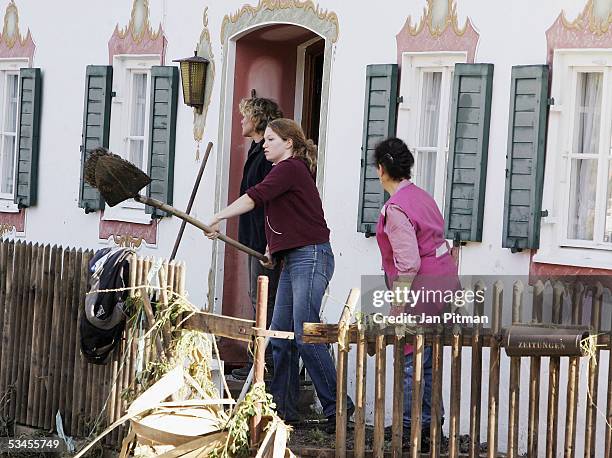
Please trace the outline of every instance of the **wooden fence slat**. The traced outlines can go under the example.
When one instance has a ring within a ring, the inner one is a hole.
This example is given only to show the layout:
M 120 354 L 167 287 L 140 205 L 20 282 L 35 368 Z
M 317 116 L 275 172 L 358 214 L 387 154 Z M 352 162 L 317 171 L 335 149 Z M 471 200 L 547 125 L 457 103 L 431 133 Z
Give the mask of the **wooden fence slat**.
M 59 404 L 59 398 L 61 375 L 61 355 L 62 335 L 61 331 L 62 309 L 62 297 L 61 293 L 62 287 L 62 267 L 65 250 L 60 246 L 58 248 L 54 268 L 54 287 L 53 296 L 52 331 L 50 358 L 50 365 L 49 380 L 50 394 L 47 399 L 46 406 L 46 411 L 49 425 L 53 425 Z
M 422 424 L 423 383 L 423 363 L 424 341 L 422 331 L 419 331 L 414 337 L 413 355 L 412 394 L 410 449 L 410 454 L 412 458 L 417 458 L 420 456 Z
M 80 280 L 83 267 L 83 252 L 79 249 L 78 251 L 70 253 L 74 255 L 74 264 L 71 272 L 72 276 L 72 283 L 69 292 L 69 298 L 68 307 L 66 311 L 70 320 L 68 329 L 69 335 L 69 342 L 67 358 L 67 378 L 68 382 L 66 395 L 65 428 L 68 433 L 73 435 L 78 428 L 73 427 L 74 387 L 79 368 L 78 363 L 78 353 L 77 349 L 79 343 L 77 338 L 78 330 L 78 321 L 79 311 L 81 307 L 80 288 Z
M 78 313 L 80 302 L 78 297 L 80 273 L 82 258 L 82 250 L 71 249 L 71 254 L 70 277 L 69 288 L 66 293 L 67 297 L 65 312 L 69 321 L 66 327 L 67 337 L 66 359 L 64 369 L 66 375 L 65 406 L 63 413 L 64 428 L 70 434 L 74 434 L 72 416 L 73 394 L 73 388 L 76 374 L 75 369 L 75 357 L 76 349 L 78 344 L 76 338 L 78 319 Z
M 516 458 L 518 455 L 518 440 L 520 389 L 520 379 L 521 357 L 513 357 L 510 359 L 509 390 L 509 409 L 508 432 L 508 458 Z M 518 281 L 513 286 L 512 323 L 516 324 L 521 322 L 523 293 L 524 289 L 522 282 Z
M 609 356 L 608 369 L 608 376 L 607 399 L 607 424 L 605 430 L 605 454 L 604 456 L 608 457 L 612 455 L 612 427 L 610 427 L 612 424 L 612 323 L 609 334 L 608 352 Z
M 30 277 L 27 295 L 27 325 L 26 346 L 22 350 L 26 352 L 23 370 L 24 370 L 23 393 L 22 397 L 23 401 L 23 411 L 22 415 L 23 423 L 28 426 L 34 426 L 32 423 L 32 415 L 33 411 L 32 407 L 34 391 L 34 387 L 32 383 L 32 375 L 37 375 L 32 373 L 36 362 L 34 361 L 35 345 L 35 330 L 37 326 L 35 322 L 36 302 L 37 291 L 40 287 L 38 281 L 40 250 L 40 245 L 37 243 L 32 246 L 30 270 Z
M 451 395 L 449 437 L 449 458 L 457 458 L 459 455 L 459 429 L 460 411 L 461 389 L 461 364 L 462 348 L 460 345 L 460 329 L 454 329 L 454 333 L 452 338 L 451 355 Z
M 15 405 L 15 421 L 19 423 L 24 424 L 26 420 L 27 392 L 27 387 L 24 391 L 24 385 L 27 385 L 27 378 L 25 378 L 25 368 L 27 355 L 28 343 L 29 313 L 30 272 L 32 261 L 32 243 L 26 243 L 22 276 L 18 295 L 19 301 L 18 305 L 20 313 L 18 324 L 20 332 L 19 337 L 19 346 L 16 348 L 19 355 L 19 361 L 17 379 L 17 395 Z
M 580 357 L 570 357 L 569 361 L 567 391 L 565 434 L 565 457 L 573 458 L 575 455 L 577 410 L 579 382 L 579 369 Z M 582 301 L 584 293 L 584 288 L 582 284 L 578 283 L 573 290 L 571 307 L 572 315 L 572 325 L 577 325 L 581 323 L 582 307 Z
M 16 276 L 12 289 L 12 305 L 15 310 L 13 325 L 11 356 L 12 361 L 10 382 L 12 386 L 11 393 L 8 418 L 12 419 L 16 419 L 15 415 L 18 392 L 18 381 L 20 361 L 20 339 L 22 335 L 21 325 L 24 321 L 22 318 L 23 307 L 21 307 L 23 294 L 23 288 L 24 274 L 26 259 L 26 244 L 19 241 L 16 250 L 16 262 L 14 269 Z
M 493 339 L 490 347 L 489 378 L 488 408 L 487 455 L 488 458 L 496 458 L 497 454 L 498 440 L 499 397 L 500 363 L 500 346 L 498 340 Z M 493 284 L 492 307 L 492 331 L 499 334 L 501 329 L 501 322 L 503 307 L 503 284 L 500 280 Z
M 71 431 L 74 436 L 83 430 L 78 428 L 81 423 L 83 395 L 83 388 L 88 383 L 86 366 L 88 362 L 81 356 L 80 349 L 80 342 L 81 338 L 80 327 L 81 320 L 84 315 L 85 302 L 89 272 L 89 261 L 91 258 L 91 252 L 87 251 L 82 254 L 78 274 L 75 279 L 75 292 L 76 322 L 73 366 L 75 380 L 81 380 L 83 383 L 74 383 L 72 389 L 71 418 Z
M 546 457 L 547 458 L 556 458 L 557 452 L 558 416 L 560 358 L 551 356 L 549 364 L 548 404 L 547 411 Z M 564 292 L 564 287 L 560 282 L 556 282 L 553 289 L 552 323 L 561 323 L 561 311 Z
M 600 352 L 599 346 L 595 352 L 594 358 L 589 359 L 589 364 L 587 388 L 585 431 L 585 447 L 584 454 L 585 458 L 589 458 L 595 455 L 596 447 L 595 443 L 596 431 L 598 388 Z M 599 282 L 592 291 L 592 304 L 591 325 L 596 334 L 599 334 L 601 327 L 601 316 L 603 297 L 603 287 Z
M 72 290 L 74 279 L 75 257 L 75 248 L 65 250 L 62 277 L 62 299 L 61 303 L 62 309 L 62 315 L 61 324 L 63 332 L 62 338 L 60 391 L 59 398 L 59 410 L 64 422 L 66 418 L 66 407 L 67 391 L 71 381 L 68 380 L 69 376 L 69 348 L 72 344 L 70 333 L 70 325 L 71 317 L 70 310 L 72 295 Z
M 14 361 L 13 357 L 15 320 L 16 312 L 12 288 L 13 284 L 14 273 L 13 263 L 15 259 L 15 242 L 9 242 L 8 244 L 4 241 L 3 245 L 7 246 L 7 255 L 5 267 L 6 269 L 2 275 L 6 277 L 5 284 L 6 292 L 4 301 L 5 307 L 5 313 L 3 321 L 2 354 L 0 376 L 2 389 L 0 396 L 4 396 L 7 403 L 0 404 L 0 412 L 5 418 L 10 419 L 8 402 L 11 397 L 11 385 L 12 381 L 11 376 L 12 368 Z
M 39 407 L 39 422 L 45 430 L 49 430 L 51 426 L 50 417 L 46 409 L 49 401 L 52 397 L 52 381 L 50 373 L 51 369 L 51 340 L 53 331 L 52 327 L 53 311 L 53 300 L 55 276 L 55 265 L 58 254 L 58 248 L 54 244 L 49 251 L 49 257 L 45 262 L 45 270 L 43 282 L 43 289 L 45 289 L 45 297 L 44 314 L 46 322 L 43 331 L 44 335 L 43 354 L 44 355 L 42 368 L 44 380 L 42 387 L 41 394 L 42 398 Z
M 367 361 L 366 340 L 364 330 L 360 331 L 360 339 L 357 345 L 356 364 L 356 384 L 355 407 L 354 451 L 355 458 L 365 458 L 365 413 L 366 391 Z
M 6 391 L 5 381 L 3 376 L 4 372 L 4 361 L 7 353 L 5 343 L 4 345 L 5 313 L 7 317 L 10 312 L 9 306 L 5 303 L 6 295 L 6 269 L 8 245 L 6 241 L 0 241 L 0 400 Z M 0 414 L 2 414 L 2 404 L 0 404 Z
M 395 336 L 393 348 L 393 367 L 394 371 L 393 380 L 393 408 L 392 439 L 391 449 L 393 458 L 402 456 L 403 430 L 404 390 L 404 381 L 405 359 L 404 349 L 405 349 L 405 336 Z
M 441 416 L 442 401 L 442 387 L 443 359 L 444 355 L 440 330 L 438 329 L 435 334 L 432 346 L 432 387 L 431 410 L 430 441 L 430 457 L 435 458 L 440 456 L 441 439 L 442 433 L 441 428 L 442 414 Z
M 386 357 L 385 335 L 376 335 L 375 352 L 375 402 L 374 423 L 373 452 L 375 456 L 382 456 L 384 452 L 384 432 L 385 410 L 385 391 Z
M 39 248 L 35 297 L 35 306 L 33 322 L 34 329 L 33 334 L 33 339 L 32 358 L 29 393 L 28 412 L 28 423 L 34 427 L 38 428 L 42 426 L 39 423 L 38 413 L 41 400 L 41 386 L 43 379 L 43 373 L 42 369 L 44 357 L 43 350 L 44 344 L 43 329 L 46 323 L 46 317 L 44 313 L 44 308 L 46 289 L 44 282 L 45 270 L 47 265 L 49 252 L 49 245 L 41 246 Z
M 528 452 L 529 456 L 538 457 L 538 444 L 539 422 L 540 417 L 539 413 L 540 391 L 541 361 L 541 357 L 530 357 L 529 397 L 528 430 Z M 539 279 L 533 287 L 532 320 L 535 324 L 542 322 L 543 305 L 544 285 Z
M 472 362 L 471 373 L 470 413 L 470 434 L 469 451 L 468 456 L 471 458 L 478 458 L 480 451 L 480 435 L 482 387 L 482 340 L 480 335 L 482 328 L 482 324 L 477 324 L 472 335 L 471 362 Z M 482 317 L 484 309 L 484 301 L 477 299 L 479 294 L 475 294 L 476 299 L 474 303 L 474 314 Z M 485 288 L 483 282 L 477 282 L 474 286 L 475 293 L 484 292 Z

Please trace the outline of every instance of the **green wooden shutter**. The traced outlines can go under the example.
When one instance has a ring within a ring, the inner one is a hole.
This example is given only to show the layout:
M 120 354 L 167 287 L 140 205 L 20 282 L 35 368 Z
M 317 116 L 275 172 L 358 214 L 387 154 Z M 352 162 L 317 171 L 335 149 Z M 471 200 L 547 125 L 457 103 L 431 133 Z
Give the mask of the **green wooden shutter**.
M 493 70 L 493 64 L 456 64 L 455 67 L 452 96 L 450 141 L 445 202 L 445 236 L 456 243 L 468 241 L 481 241 L 487 164 Z
M 367 237 L 374 234 L 379 215 L 380 209 L 388 197 L 381 186 L 378 178 L 373 154 L 376 144 L 390 136 L 395 136 L 397 111 L 398 64 L 381 64 L 379 65 L 368 65 L 366 72 L 366 83 L 361 165 L 361 171 L 357 231 L 365 233 Z
M 174 162 L 175 146 L 177 102 L 179 78 L 178 68 L 173 66 L 153 66 L 151 70 L 151 96 L 149 158 L 148 173 L 152 180 L 148 190 L 149 196 L 172 205 L 173 195 Z M 152 217 L 164 217 L 166 213 L 147 205 L 146 212 L 152 214 Z
M 104 201 L 97 190 L 84 181 L 83 177 L 84 165 L 91 151 L 98 147 L 108 147 L 109 141 L 113 70 L 112 66 L 99 66 L 89 65 L 86 70 L 85 94 L 81 150 L 81 171 L 79 197 L 79 207 L 84 208 L 86 214 L 104 208 Z
M 42 78 L 40 68 L 21 68 L 19 78 L 19 98 L 18 102 L 19 116 L 19 124 L 17 132 L 17 147 L 16 188 L 14 200 L 20 209 L 36 205 L 37 193 L 40 119 Z
M 548 108 L 549 67 L 545 65 L 530 65 L 512 67 L 508 138 L 502 246 L 515 252 L 524 249 L 534 249 L 539 247 L 539 237 L 541 217 L 541 204 L 544 173 L 546 131 Z

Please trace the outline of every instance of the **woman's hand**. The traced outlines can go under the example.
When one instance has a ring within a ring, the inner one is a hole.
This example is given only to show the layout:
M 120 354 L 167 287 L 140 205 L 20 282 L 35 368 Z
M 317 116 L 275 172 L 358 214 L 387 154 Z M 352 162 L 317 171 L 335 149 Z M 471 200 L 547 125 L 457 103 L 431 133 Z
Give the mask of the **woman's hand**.
M 207 225 L 211 230 L 211 232 L 208 232 L 204 231 L 206 237 L 212 240 L 216 239 L 218 236 L 220 232 L 220 221 L 217 217 L 216 214 L 212 219 Z
M 261 265 L 266 268 L 269 269 L 274 269 L 276 265 L 276 261 L 275 260 L 271 255 L 268 246 L 266 246 L 265 254 L 263 254 L 267 257 L 268 261 L 269 262 L 264 262 L 260 260 Z

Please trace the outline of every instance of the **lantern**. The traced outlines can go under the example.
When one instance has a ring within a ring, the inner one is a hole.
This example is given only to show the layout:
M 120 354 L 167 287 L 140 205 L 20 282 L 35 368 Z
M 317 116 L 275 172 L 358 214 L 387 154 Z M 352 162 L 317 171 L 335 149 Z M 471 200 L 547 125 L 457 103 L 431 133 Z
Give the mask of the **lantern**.
M 184 101 L 186 105 L 194 107 L 201 113 L 204 103 L 206 76 L 206 72 L 209 62 L 206 58 L 197 56 L 197 50 L 193 57 L 180 59 L 173 61 L 180 63 Z

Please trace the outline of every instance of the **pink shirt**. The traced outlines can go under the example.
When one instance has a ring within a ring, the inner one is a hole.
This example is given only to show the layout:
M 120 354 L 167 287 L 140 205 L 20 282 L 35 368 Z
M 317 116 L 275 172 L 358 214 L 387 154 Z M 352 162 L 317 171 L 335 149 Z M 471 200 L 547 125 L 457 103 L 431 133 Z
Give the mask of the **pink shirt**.
M 387 234 L 390 243 L 392 247 L 394 264 L 400 276 L 413 276 L 417 274 L 420 268 L 421 262 L 415 230 L 409 218 L 398 205 L 390 204 L 386 208 L 384 232 Z M 397 191 L 410 184 L 410 180 L 402 180 L 398 186 Z

